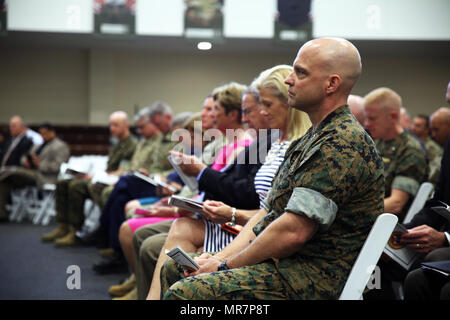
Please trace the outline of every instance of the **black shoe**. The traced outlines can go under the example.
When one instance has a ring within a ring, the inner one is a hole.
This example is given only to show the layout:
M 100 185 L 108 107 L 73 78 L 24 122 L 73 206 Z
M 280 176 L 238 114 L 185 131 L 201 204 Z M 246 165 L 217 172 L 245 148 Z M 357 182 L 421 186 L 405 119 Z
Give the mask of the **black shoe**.
M 94 264 L 93 266 L 93 270 L 98 273 L 100 274 L 104 274 L 119 273 L 128 272 L 128 266 L 126 261 L 122 253 L 120 253 L 116 252 L 113 256 L 108 258 L 104 258 L 100 261 Z
M 102 226 L 100 226 L 100 227 L 90 233 L 82 232 L 77 232 L 76 237 L 84 246 L 95 246 L 100 249 L 108 247 L 107 234 Z

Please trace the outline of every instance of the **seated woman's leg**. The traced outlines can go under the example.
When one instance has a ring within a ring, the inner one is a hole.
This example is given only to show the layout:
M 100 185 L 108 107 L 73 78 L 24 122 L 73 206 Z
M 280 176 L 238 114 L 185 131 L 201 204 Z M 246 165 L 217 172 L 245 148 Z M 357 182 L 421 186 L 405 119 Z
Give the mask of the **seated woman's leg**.
M 205 226 L 203 220 L 199 220 L 190 218 L 179 218 L 173 222 L 167 239 L 161 251 L 156 265 L 150 290 L 147 299 L 152 300 L 156 300 L 160 299 L 160 271 L 164 261 L 169 258 L 165 253 L 166 249 L 170 250 L 177 246 L 178 246 L 187 252 L 196 252 L 198 248 L 203 246 Z

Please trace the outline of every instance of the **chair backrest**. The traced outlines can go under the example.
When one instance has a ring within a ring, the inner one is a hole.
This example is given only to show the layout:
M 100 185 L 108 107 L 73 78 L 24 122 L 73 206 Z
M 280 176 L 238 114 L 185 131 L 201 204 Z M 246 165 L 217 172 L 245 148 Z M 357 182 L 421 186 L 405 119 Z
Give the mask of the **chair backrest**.
M 409 209 L 402 223 L 405 224 L 405 223 L 409 223 L 416 214 L 424 207 L 425 203 L 433 190 L 433 184 L 429 182 L 425 182 L 421 184 L 421 185 Z
M 339 299 L 342 300 L 358 300 L 362 299 L 362 295 L 366 286 L 379 259 L 397 223 L 398 219 L 396 215 L 388 213 L 384 213 L 378 216 L 353 266 Z

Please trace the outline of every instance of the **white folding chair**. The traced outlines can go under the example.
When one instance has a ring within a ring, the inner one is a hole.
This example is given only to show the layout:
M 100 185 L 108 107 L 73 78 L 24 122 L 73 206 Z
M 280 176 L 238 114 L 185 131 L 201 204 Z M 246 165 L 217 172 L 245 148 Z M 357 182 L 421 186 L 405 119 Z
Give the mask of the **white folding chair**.
M 402 223 L 404 224 L 409 223 L 418 212 L 423 208 L 425 203 L 428 199 L 430 195 L 433 190 L 433 184 L 429 182 L 425 182 L 421 184 L 421 185 L 409 209 Z
M 21 222 L 26 215 L 29 214 L 29 209 L 32 205 L 34 197 L 35 188 L 30 186 L 31 187 L 27 187 L 16 189 L 11 191 L 11 204 L 9 208 L 10 212 L 9 219 L 11 221 L 17 222 Z
M 35 213 L 32 222 L 36 224 L 48 225 L 52 217 L 56 215 L 55 212 L 54 204 L 56 185 L 54 184 L 44 184 L 40 190 L 42 197 L 42 199 L 36 198 L 35 201 L 35 208 L 34 206 Z
M 354 264 L 341 294 L 339 300 L 362 300 L 362 296 L 365 288 L 389 239 L 398 221 L 398 216 L 388 213 L 384 213 L 378 216 Z

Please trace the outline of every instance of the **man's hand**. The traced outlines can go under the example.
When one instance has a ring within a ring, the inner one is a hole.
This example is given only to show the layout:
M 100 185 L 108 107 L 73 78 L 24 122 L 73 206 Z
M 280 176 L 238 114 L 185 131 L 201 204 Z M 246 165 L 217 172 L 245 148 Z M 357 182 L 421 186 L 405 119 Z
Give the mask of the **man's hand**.
M 417 252 L 426 254 L 430 252 L 435 249 L 443 247 L 447 240 L 445 234 L 434 229 L 426 225 L 423 225 L 416 227 L 409 230 L 401 236 L 400 244 L 404 245 L 413 249 Z
M 174 151 L 169 152 L 184 173 L 189 176 L 198 176 L 202 169 L 206 167 L 206 165 L 201 162 L 201 160 L 194 156 L 186 155 L 182 153 Z
M 200 265 L 200 269 L 191 272 L 187 271 L 185 271 L 185 275 L 186 277 L 193 276 L 204 273 L 214 272 L 218 271 L 219 266 L 222 261 L 217 259 L 213 256 L 208 253 L 204 253 L 198 257 L 195 257 L 194 260 Z

